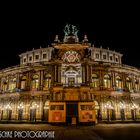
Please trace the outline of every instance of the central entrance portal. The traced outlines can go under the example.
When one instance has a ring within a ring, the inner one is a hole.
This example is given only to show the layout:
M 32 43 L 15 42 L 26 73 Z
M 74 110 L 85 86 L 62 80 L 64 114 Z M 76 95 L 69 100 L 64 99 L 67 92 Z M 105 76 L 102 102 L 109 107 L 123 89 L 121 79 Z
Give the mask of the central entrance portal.
M 76 121 L 78 121 L 78 103 L 74 102 L 67 102 L 66 105 L 66 122 L 69 124 L 73 123 L 72 122 L 72 118 L 76 118 Z
M 71 79 L 69 76 L 68 81 L 69 88 L 70 87 L 74 86 L 75 82 L 75 78 L 71 77 Z
M 62 64 L 61 71 L 61 83 L 62 83 L 64 87 L 70 87 L 68 86 L 72 87 L 71 86 L 75 87 L 79 87 L 81 85 L 82 81 L 82 71 L 81 64 Z

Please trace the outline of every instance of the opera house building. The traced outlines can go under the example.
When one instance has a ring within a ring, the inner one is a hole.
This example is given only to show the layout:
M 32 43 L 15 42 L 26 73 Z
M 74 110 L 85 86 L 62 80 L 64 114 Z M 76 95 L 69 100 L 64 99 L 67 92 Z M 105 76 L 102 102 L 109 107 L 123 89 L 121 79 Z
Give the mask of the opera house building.
M 64 29 L 64 36 L 63 40 L 59 40 L 59 36 L 57 34 L 53 43 L 49 46 L 45 48 L 34 49 L 23 53 L 19 55 L 20 60 L 20 64 L 0 70 L 0 122 L 5 121 L 23 121 L 34 122 L 36 121 L 52 123 L 83 123 L 92 122 L 94 123 L 101 120 L 115 121 L 120 120 L 120 121 L 129 120 L 140 120 L 140 69 L 128 65 L 122 64 L 122 57 L 123 55 L 115 51 L 109 49 L 105 49 L 101 47 L 96 47 L 88 42 L 87 35 L 83 36 L 83 40 L 80 41 L 77 34 L 78 31 L 76 27 L 72 25 L 66 25 Z

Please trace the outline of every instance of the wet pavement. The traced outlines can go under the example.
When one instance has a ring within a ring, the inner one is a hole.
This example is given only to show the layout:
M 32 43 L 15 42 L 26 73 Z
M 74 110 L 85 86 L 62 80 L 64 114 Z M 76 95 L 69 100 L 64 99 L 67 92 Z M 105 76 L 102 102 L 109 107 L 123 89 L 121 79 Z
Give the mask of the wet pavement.
M 42 139 L 61 140 L 135 140 L 140 139 L 140 124 L 99 124 L 95 126 L 58 126 L 47 124 L 0 124 L 0 139 Z M 10 138 L 10 134 L 8 135 L 8 131 L 9 133 L 11 132 L 12 134 L 11 138 Z M 29 132 L 28 133 L 28 134 L 25 133 Z

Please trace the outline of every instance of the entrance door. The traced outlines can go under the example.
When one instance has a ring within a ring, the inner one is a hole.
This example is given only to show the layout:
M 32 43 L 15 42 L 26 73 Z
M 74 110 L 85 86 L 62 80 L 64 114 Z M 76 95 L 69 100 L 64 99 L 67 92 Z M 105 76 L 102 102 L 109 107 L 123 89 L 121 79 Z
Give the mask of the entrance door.
M 23 115 L 23 109 L 19 109 L 18 112 L 18 120 L 22 120 L 23 118 L 22 119 Z
M 30 121 L 36 121 L 36 109 L 30 109 Z
M 121 116 L 121 120 L 125 120 L 125 114 L 124 109 L 121 109 L 120 112 Z
M 7 110 L 7 120 L 11 120 L 12 114 L 12 110 Z
M 68 86 L 74 86 L 75 82 L 75 78 L 71 77 L 69 78 L 68 79 Z
M 115 120 L 115 110 L 111 109 L 107 109 L 107 119 L 108 121 L 113 120 Z
M 72 122 L 72 118 L 75 117 L 76 117 L 77 120 L 78 116 L 78 103 L 67 103 L 66 106 L 66 122 L 71 124 Z
M 133 109 L 131 110 L 132 120 L 136 120 L 136 110 Z
M 43 121 L 48 121 L 48 114 L 49 110 L 48 109 L 44 109 L 43 112 Z
M 3 110 L 1 110 L 1 120 L 3 120 Z

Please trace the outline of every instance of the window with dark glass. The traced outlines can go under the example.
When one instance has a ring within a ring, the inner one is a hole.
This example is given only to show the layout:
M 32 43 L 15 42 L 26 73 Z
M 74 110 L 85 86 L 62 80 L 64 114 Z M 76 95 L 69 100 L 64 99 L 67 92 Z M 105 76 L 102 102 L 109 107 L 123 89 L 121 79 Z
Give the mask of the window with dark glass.
M 118 58 L 116 58 L 116 62 L 118 62 Z
M 26 58 L 25 57 L 23 61 L 26 62 Z
M 83 110 L 93 110 L 94 108 L 94 106 L 92 105 L 80 105 L 80 109 Z
M 113 59 L 113 57 L 111 55 L 110 58 L 111 62 Z
M 50 109 L 53 110 L 64 110 L 64 105 L 51 105 Z
M 37 61 L 39 59 L 39 55 L 37 55 L 35 57 Z
M 44 54 L 43 55 L 43 59 L 46 59 L 46 56 L 48 55 Z
M 96 53 L 96 58 L 99 59 L 99 55 L 100 54 Z
M 103 59 L 106 59 L 106 55 L 103 55 Z
M 29 61 L 32 61 L 32 56 L 30 56 L 29 59 Z

